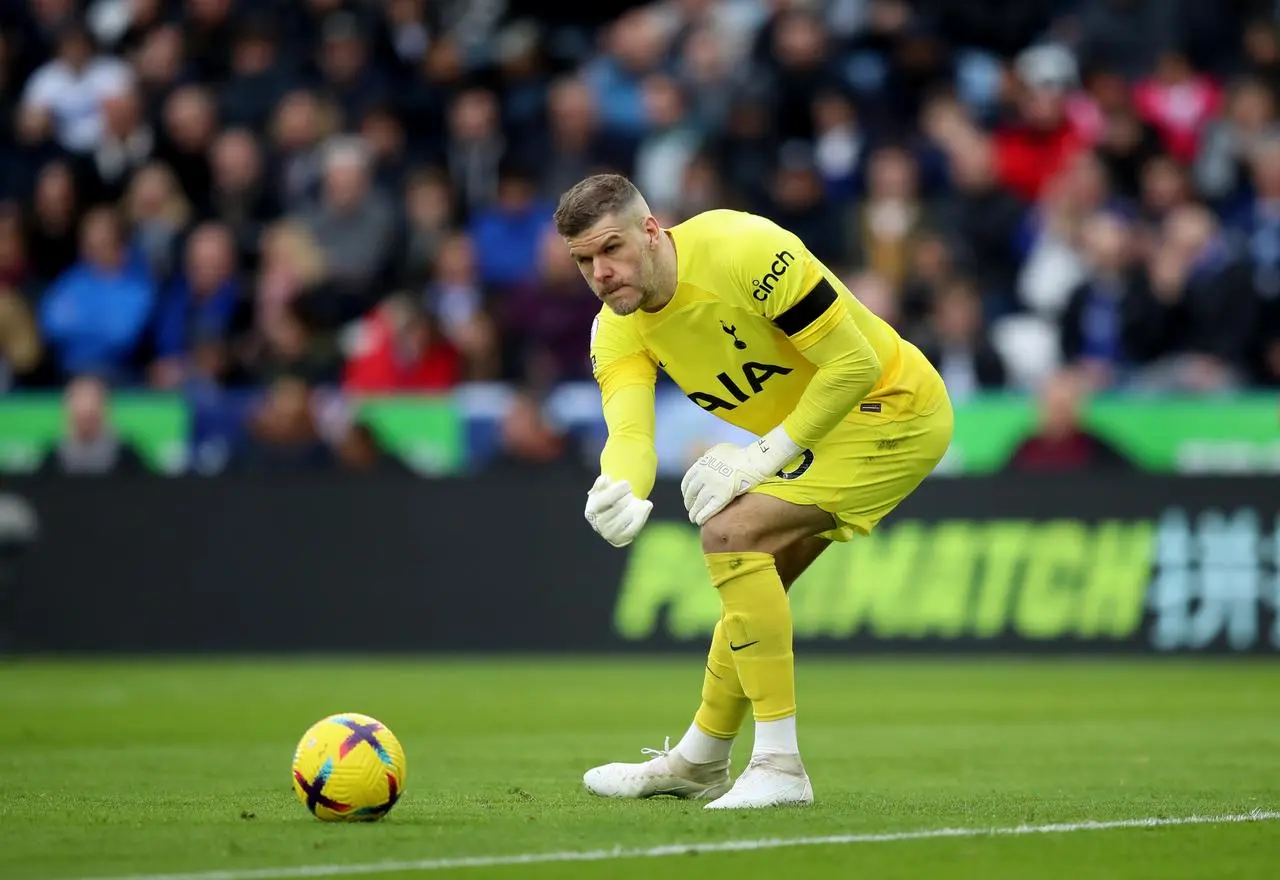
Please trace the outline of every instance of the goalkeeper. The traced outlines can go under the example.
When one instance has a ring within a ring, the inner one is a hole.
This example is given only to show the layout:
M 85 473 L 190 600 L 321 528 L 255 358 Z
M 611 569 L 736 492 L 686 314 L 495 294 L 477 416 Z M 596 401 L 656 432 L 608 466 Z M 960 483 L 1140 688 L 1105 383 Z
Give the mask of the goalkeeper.
M 716 209 L 664 230 L 628 178 L 607 174 L 585 178 L 562 196 L 554 219 L 584 277 L 604 305 L 591 328 L 591 362 L 602 396 L 608 438 L 601 456 L 601 474 L 589 491 L 584 516 L 596 531 L 613 546 L 629 545 L 648 519 L 655 476 L 654 389 L 657 369 L 663 369 L 694 404 L 760 438 L 744 448 L 722 443 L 708 450 L 686 473 L 680 485 L 690 520 L 699 527 L 706 566 L 723 607 L 709 650 L 699 709 L 679 744 L 642 763 L 613 763 L 588 770 L 583 782 L 596 795 L 631 798 L 667 795 L 708 800 L 707 809 L 736 809 L 812 803 L 813 791 L 798 749 L 789 587 L 831 542 L 866 534 L 933 470 L 950 444 L 954 418 L 943 380 L 922 354 L 858 301 L 795 235 L 759 215 Z M 731 784 L 729 755 L 749 708 L 755 720 L 754 752 L 744 772 Z

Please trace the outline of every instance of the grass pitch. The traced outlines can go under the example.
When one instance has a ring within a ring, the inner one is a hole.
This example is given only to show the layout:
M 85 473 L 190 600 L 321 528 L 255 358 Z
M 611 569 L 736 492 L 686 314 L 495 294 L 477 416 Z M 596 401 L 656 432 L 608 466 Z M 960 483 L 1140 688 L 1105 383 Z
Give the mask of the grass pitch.
M 715 814 L 676 800 L 606 802 L 581 792 L 581 773 L 598 762 L 641 759 L 640 748 L 678 739 L 697 705 L 702 663 L 693 656 L 680 660 L 321 660 L 7 662 L 0 671 L 0 876 L 9 880 L 49 880 L 221 872 L 221 880 L 350 875 L 346 866 L 361 865 L 383 878 L 648 878 L 652 877 L 941 878 L 1263 878 L 1280 872 L 1280 821 L 886 840 L 645 858 L 443 867 L 433 860 L 775 839 L 1227 815 L 1280 810 L 1280 664 L 1195 661 L 799 660 L 801 742 L 819 803 L 810 809 Z M 326 825 L 311 817 L 289 789 L 292 749 L 309 723 L 337 711 L 361 711 L 383 720 L 404 743 L 408 762 L 406 794 L 386 821 L 375 825 Z M 749 734 L 735 756 L 738 769 L 749 754 Z M 386 871 L 387 862 L 426 862 Z

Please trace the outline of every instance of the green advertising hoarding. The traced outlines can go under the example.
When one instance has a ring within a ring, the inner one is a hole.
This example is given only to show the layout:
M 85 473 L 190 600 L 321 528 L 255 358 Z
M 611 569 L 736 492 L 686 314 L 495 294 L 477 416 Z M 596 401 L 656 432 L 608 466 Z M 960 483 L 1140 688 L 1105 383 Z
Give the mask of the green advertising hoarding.
M 1231 397 L 1180 398 L 1100 397 L 1090 402 L 1085 412 L 1085 424 L 1142 468 L 1157 472 L 1280 472 L 1280 401 L 1272 394 L 1251 394 Z M 452 397 L 391 396 L 361 399 L 356 406 L 385 447 L 420 474 L 445 474 L 460 471 L 467 463 L 465 424 L 469 416 Z M 958 403 L 955 439 L 941 470 L 948 473 L 985 474 L 1000 471 L 1020 442 L 1034 430 L 1037 418 L 1035 400 L 1021 395 L 993 395 Z M 119 394 L 112 402 L 112 421 L 156 470 L 169 473 L 183 471 L 189 458 L 193 417 L 180 396 L 153 394 Z M 61 403 L 56 395 L 17 394 L 0 398 L 0 471 L 19 472 L 34 469 L 62 431 Z
M 465 463 L 463 415 L 449 398 L 414 397 L 373 397 L 356 401 L 356 410 L 386 448 L 414 470 L 426 474 L 458 472 Z M 147 464 L 161 473 L 180 473 L 187 469 L 191 456 L 193 414 L 185 401 L 178 395 L 120 393 L 112 399 L 110 419 L 120 434 L 134 446 Z M 18 394 L 0 397 L 0 472 L 20 473 L 35 470 L 63 432 L 64 419 L 60 396 L 44 394 Z
M 369 426 L 383 446 L 418 473 L 444 475 L 459 472 L 466 464 L 464 416 L 450 398 L 437 397 L 423 398 L 375 397 L 359 401 L 360 416 Z
M 176 473 L 185 469 L 188 457 L 189 411 L 180 396 L 164 394 L 134 394 L 120 393 L 113 398 L 110 418 L 117 431 L 133 446 L 148 465 L 159 472 Z M 63 433 L 64 421 L 61 396 L 49 394 L 16 394 L 0 397 L 0 472 L 26 472 L 36 469 Z
M 1101 396 L 1089 402 L 1083 414 L 1084 425 L 1143 469 L 1158 472 L 1280 472 L 1280 396 L 1260 393 L 1226 397 L 1176 398 Z M 949 472 L 983 474 L 999 471 L 1016 448 L 1036 427 L 1037 411 L 1034 399 L 1009 394 L 974 399 L 957 406 L 955 437 L 945 467 Z

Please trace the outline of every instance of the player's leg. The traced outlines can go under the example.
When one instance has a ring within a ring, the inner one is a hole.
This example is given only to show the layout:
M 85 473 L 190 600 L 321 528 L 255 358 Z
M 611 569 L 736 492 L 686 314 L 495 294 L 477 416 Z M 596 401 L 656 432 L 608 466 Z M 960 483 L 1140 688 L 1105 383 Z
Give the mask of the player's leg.
M 776 566 L 785 589 L 789 592 L 794 583 L 825 550 L 831 545 L 832 541 L 827 537 L 816 535 L 798 541 L 775 554 Z
M 705 668 L 700 704 L 692 724 L 674 749 L 644 750 L 652 759 L 637 763 L 611 763 L 591 769 L 584 776 L 584 785 L 589 792 L 605 797 L 642 798 L 663 795 L 694 799 L 717 799 L 731 788 L 729 768 L 733 743 L 752 704 L 742 687 L 722 616 L 715 628 Z M 788 588 L 829 543 L 825 538 L 806 536 L 804 528 L 791 530 L 799 537 L 786 544 L 787 532 L 780 529 L 768 546 L 777 546 L 777 566 L 782 583 Z M 830 528 L 830 515 L 811 515 L 815 530 Z M 761 505 L 768 508 L 787 504 L 767 497 Z M 730 506 L 737 509 L 757 503 L 739 500 Z
M 791 615 L 786 585 L 778 565 L 779 557 L 789 562 L 788 581 L 793 581 L 817 552 L 813 539 L 835 526 L 832 515 L 812 505 L 794 503 L 768 495 L 750 493 L 736 500 L 702 527 L 703 552 L 712 581 L 719 593 L 723 611 L 721 623 L 742 690 L 751 704 L 755 722 L 755 741 L 751 763 L 727 794 L 708 805 L 708 809 L 737 808 L 811 803 L 812 789 L 800 759 L 796 730 L 796 707 Z
M 675 751 L 694 765 L 727 765 L 734 742 L 752 702 L 743 689 L 727 634 L 724 616 L 715 626 L 706 664 L 700 705 L 693 722 L 677 746 Z M 775 554 L 775 563 L 784 590 L 789 590 L 790 586 L 831 542 L 819 536 L 807 536 L 794 541 Z

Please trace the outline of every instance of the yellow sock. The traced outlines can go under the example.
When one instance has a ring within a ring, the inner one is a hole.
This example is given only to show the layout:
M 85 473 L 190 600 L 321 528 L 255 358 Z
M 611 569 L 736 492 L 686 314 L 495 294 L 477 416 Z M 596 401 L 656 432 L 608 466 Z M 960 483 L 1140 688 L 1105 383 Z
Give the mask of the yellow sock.
M 708 656 L 702 691 L 702 702 L 693 720 L 699 729 L 710 736 L 720 739 L 731 739 L 736 736 L 751 704 L 742 688 L 722 619 L 716 625 Z
M 706 554 L 705 558 L 713 584 L 719 591 L 723 609 L 722 625 L 743 692 L 750 699 L 756 722 L 777 721 L 794 715 L 796 711 L 792 622 L 788 599 L 771 554 L 756 552 Z

